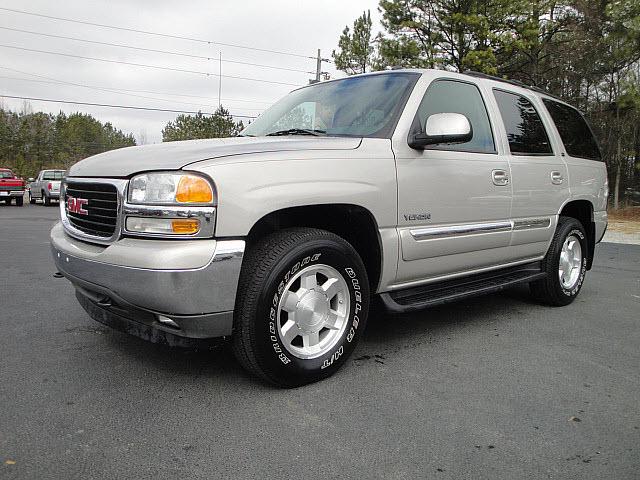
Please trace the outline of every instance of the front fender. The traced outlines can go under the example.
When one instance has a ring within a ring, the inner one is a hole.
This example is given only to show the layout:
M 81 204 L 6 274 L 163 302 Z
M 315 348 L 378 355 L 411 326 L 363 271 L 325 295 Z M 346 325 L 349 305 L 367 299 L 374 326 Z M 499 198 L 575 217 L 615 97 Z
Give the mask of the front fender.
M 260 160 L 253 155 L 250 162 L 238 157 L 237 161 L 220 164 L 191 165 L 189 169 L 203 172 L 210 176 L 216 184 L 218 196 L 218 207 L 216 223 L 216 237 L 242 237 L 247 235 L 255 223 L 271 212 L 297 206 L 340 203 L 357 205 L 371 211 L 380 228 L 395 226 L 397 211 L 396 179 L 395 164 L 389 139 L 366 139 L 358 150 L 344 151 L 328 151 L 314 152 L 313 156 L 304 159 L 310 152 L 280 152 L 276 154 L 260 154 Z

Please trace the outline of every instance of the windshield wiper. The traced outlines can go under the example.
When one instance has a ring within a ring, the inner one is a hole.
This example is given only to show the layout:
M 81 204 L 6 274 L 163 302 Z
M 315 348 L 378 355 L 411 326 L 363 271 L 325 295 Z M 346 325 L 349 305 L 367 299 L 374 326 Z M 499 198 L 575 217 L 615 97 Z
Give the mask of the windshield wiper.
M 292 129 L 282 130 L 266 134 L 266 136 L 276 136 L 297 135 L 309 135 L 318 136 L 326 134 L 326 130 L 313 129 L 309 129 L 291 128 Z

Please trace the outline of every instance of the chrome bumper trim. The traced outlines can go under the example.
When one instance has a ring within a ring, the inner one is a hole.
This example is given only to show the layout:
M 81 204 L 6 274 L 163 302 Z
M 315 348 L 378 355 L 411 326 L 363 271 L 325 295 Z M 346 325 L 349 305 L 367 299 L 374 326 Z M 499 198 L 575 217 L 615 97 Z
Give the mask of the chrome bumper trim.
M 155 268 L 138 268 L 106 263 L 82 257 L 82 252 L 63 237 L 57 236 L 52 242 L 51 248 L 57 269 L 72 282 L 79 280 L 95 290 L 121 299 L 127 303 L 141 309 L 163 314 L 171 318 L 183 315 L 200 315 L 233 310 L 245 245 L 243 240 L 216 241 L 215 251 L 207 264 L 199 268 L 187 269 L 162 269 L 162 264 Z M 72 255 L 69 251 L 78 252 Z

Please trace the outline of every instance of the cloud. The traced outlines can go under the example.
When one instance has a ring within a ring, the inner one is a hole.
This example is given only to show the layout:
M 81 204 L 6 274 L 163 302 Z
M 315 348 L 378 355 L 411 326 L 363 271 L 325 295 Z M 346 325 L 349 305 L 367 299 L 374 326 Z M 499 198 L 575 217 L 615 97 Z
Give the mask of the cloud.
M 275 1 L 199 0 L 180 2 L 162 0 L 114 1 L 91 1 L 69 0 L 62 2 L 7 0 L 2 7 L 117 26 L 314 56 L 319 47 L 324 58 L 329 58 L 343 28 L 368 8 L 376 15 L 377 2 L 369 0 Z M 216 108 L 220 78 L 59 56 L 0 47 L 0 68 L 0 89 L 1 94 L 113 104 L 122 104 L 158 108 L 211 111 Z M 6 45 L 121 61 L 216 73 L 220 67 L 217 58 L 220 53 L 223 59 L 271 65 L 308 71 L 315 71 L 315 60 L 226 46 L 159 37 L 2 11 L 0 26 L 104 42 L 126 44 L 145 48 L 180 52 L 212 57 L 207 60 L 59 39 L 0 29 L 0 45 Z M 144 131 L 149 142 L 161 141 L 161 128 L 177 114 L 57 104 L 31 101 L 32 109 L 53 112 L 85 112 L 137 136 Z M 257 115 L 270 103 L 283 96 L 294 87 L 244 80 L 222 78 L 222 102 L 233 114 Z M 306 85 L 311 74 L 286 71 L 222 62 L 222 74 Z M 127 89 L 139 92 L 110 92 L 52 82 L 48 79 L 107 89 Z M 23 101 L 6 99 L 1 102 L 9 108 L 21 109 Z M 335 77 L 343 75 L 325 63 L 322 67 Z M 15 70 L 48 77 L 47 79 L 15 72 Z

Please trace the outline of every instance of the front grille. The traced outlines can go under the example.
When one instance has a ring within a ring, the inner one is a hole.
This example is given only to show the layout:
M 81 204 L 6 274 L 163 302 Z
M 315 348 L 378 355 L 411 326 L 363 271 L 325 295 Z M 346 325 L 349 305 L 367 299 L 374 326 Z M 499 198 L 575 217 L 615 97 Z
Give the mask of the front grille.
M 81 231 L 88 234 L 100 237 L 109 238 L 115 233 L 117 222 L 117 216 L 118 196 L 116 187 L 114 185 L 102 183 L 83 183 L 70 181 L 66 183 L 65 190 L 65 210 L 68 221 L 72 226 Z M 87 200 L 87 202 L 81 207 L 88 212 L 86 215 L 69 211 L 69 197 Z

